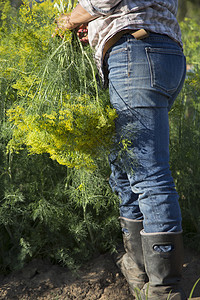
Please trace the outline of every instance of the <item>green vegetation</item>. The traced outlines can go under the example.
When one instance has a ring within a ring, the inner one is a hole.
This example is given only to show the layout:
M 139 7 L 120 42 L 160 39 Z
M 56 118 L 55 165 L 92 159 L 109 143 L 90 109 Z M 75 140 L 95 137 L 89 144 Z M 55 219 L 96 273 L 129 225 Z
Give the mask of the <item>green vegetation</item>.
M 171 140 L 171 163 L 173 174 L 180 197 L 180 201 L 183 217 L 183 224 L 185 233 L 185 237 L 189 238 L 188 243 L 192 246 L 199 250 L 200 248 L 199 240 L 200 228 L 200 216 L 199 218 L 200 209 L 198 192 L 200 187 L 199 179 L 200 165 L 200 90 L 199 86 L 200 80 L 200 60 L 198 55 L 200 48 L 199 35 L 197 29 L 199 26 L 196 22 L 190 19 L 185 19 L 184 23 L 181 23 L 185 53 L 187 58 L 188 70 L 184 87 L 170 114 Z
M 115 112 L 109 105 L 108 91 L 99 90 L 95 77 L 96 70 L 92 58 L 93 53 L 89 47 L 83 47 L 74 33 L 67 32 L 63 41 L 59 38 L 51 38 L 54 28 L 53 18 L 63 9 L 62 5 L 55 7 L 50 0 L 40 5 L 35 4 L 30 8 L 26 0 L 19 10 L 11 7 L 9 0 L 2 0 L 0 6 L 1 13 L 0 28 L 0 153 L 0 259 L 1 271 L 5 272 L 22 267 L 25 262 L 35 257 L 45 257 L 74 269 L 97 252 L 113 251 L 121 236 L 118 220 L 118 198 L 111 192 L 108 181 L 110 171 L 107 159 L 107 155 L 111 145 L 114 126 Z M 182 208 L 185 236 L 191 245 L 194 240 L 199 249 L 200 207 L 198 196 L 199 187 L 200 145 L 199 133 L 200 115 L 199 106 L 200 90 L 199 51 L 198 26 L 196 22 L 189 19 L 181 25 L 186 53 L 190 67 L 184 88 L 170 115 L 171 137 L 170 141 L 172 170 L 180 196 L 180 203 Z M 68 11 L 73 7 L 72 3 L 68 1 Z
M 194 19 L 198 22 L 199 22 L 200 4 L 200 2 L 197 0 L 180 0 L 182 1 L 178 1 L 179 6 L 178 13 L 178 17 L 179 21 L 181 21 L 185 19 L 187 17 Z
M 109 170 L 107 160 L 107 154 L 112 141 L 116 111 L 109 107 L 109 100 L 108 93 L 98 90 L 95 74 L 96 70 L 92 60 L 92 53 L 89 47 L 83 48 L 75 34 L 68 32 L 63 40 L 51 37 L 55 27 L 54 19 L 63 9 L 62 5 L 55 7 L 51 0 L 39 5 L 35 3 L 31 8 L 26 0 L 18 12 L 10 6 L 9 1 L 5 0 L 2 6 L 0 33 L 1 37 L 0 54 L 0 77 L 1 117 L 0 148 L 1 154 L 0 197 L 1 201 L 0 212 L 1 240 L 0 265 L 4 271 L 21 267 L 25 261 L 36 256 L 44 256 L 60 262 L 72 268 L 87 259 L 96 251 L 105 251 L 115 247 L 115 240 L 119 233 L 117 216 L 118 208 L 118 199 L 111 192 L 108 184 Z M 72 3 L 68 2 L 67 12 L 72 8 Z

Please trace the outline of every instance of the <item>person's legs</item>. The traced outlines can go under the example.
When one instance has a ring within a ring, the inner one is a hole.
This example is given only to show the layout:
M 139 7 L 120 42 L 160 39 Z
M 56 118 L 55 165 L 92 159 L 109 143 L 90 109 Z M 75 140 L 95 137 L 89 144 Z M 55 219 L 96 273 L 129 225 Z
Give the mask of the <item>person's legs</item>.
M 118 147 L 121 143 L 121 148 L 112 153 L 110 161 L 112 173 L 111 175 L 112 187 L 119 193 L 121 200 L 120 215 L 132 219 L 141 219 L 143 214 L 145 232 L 156 232 L 177 231 L 181 230 L 181 216 L 178 201 L 178 197 L 170 171 L 169 166 L 169 140 L 168 107 L 177 91 L 180 87 L 185 71 L 185 60 L 181 50 L 178 45 L 168 38 L 156 35 L 141 41 L 134 40 L 130 35 L 124 37 L 110 50 L 108 60 L 110 100 L 118 115 L 116 122 L 116 143 Z
M 112 153 L 110 162 L 112 171 L 111 178 L 112 183 L 115 182 L 115 190 L 119 192 L 121 199 L 120 216 L 133 220 L 144 218 L 144 234 L 157 233 L 162 233 L 181 232 L 181 214 L 178 201 L 178 197 L 170 171 L 169 166 L 169 137 L 168 110 L 180 90 L 184 80 L 185 72 L 185 60 L 182 52 L 178 45 L 167 37 L 154 34 L 151 34 L 149 38 L 139 41 L 134 40 L 131 36 L 125 36 L 109 51 L 108 60 L 110 99 L 111 103 L 118 113 L 118 117 L 116 121 L 116 145 L 121 145 L 121 149 Z M 154 251 L 172 251 L 176 243 L 168 245 L 162 243 L 152 250 Z M 144 239 L 144 247 L 148 238 Z M 148 274 L 150 279 L 155 278 Z M 155 284 L 150 281 L 150 285 Z

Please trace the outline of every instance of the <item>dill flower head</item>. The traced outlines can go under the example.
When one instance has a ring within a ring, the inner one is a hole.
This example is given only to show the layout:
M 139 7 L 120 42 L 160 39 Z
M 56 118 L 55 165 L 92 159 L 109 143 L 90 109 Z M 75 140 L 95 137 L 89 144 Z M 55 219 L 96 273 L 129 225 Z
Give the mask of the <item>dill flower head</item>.
M 53 21 L 58 13 L 57 6 L 49 0 L 41 4 L 36 3 L 30 8 L 28 0 L 24 0 L 17 15 L 13 15 L 8 32 L 3 37 L 1 44 L 1 49 L 6 60 L 0 71 L 10 83 L 11 87 L 17 96 L 7 113 L 9 120 L 13 125 L 12 137 L 8 144 L 8 151 L 18 151 L 26 146 L 30 154 L 37 154 L 48 153 L 50 157 L 59 163 L 70 167 L 95 169 L 95 159 L 109 149 L 112 143 L 112 138 L 114 130 L 114 121 L 117 113 L 110 107 L 107 93 L 98 90 L 95 74 L 96 68 L 92 59 L 93 52 L 88 46 L 84 48 L 74 32 L 66 32 L 63 40 L 51 37 L 55 26 Z M 73 7 L 68 3 L 68 10 Z

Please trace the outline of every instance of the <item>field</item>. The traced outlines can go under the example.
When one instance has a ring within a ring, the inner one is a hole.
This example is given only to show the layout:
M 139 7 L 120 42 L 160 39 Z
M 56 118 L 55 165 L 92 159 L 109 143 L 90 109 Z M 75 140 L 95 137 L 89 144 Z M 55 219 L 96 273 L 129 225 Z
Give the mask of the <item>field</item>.
M 11 300 L 17 299 L 30 300 L 59 300 L 77 299 L 98 300 L 96 299 L 107 300 L 129 300 L 133 299 L 129 291 L 127 283 L 117 268 L 111 255 L 107 253 L 103 255 L 98 255 L 85 264 L 76 274 L 69 271 L 69 270 L 58 265 L 53 265 L 47 261 L 36 259 L 25 266 L 21 271 L 13 273 L 1 280 L 0 289 L 0 299 Z M 183 272 L 183 280 L 182 285 L 185 292 L 188 297 L 196 281 L 199 277 L 200 271 L 200 255 L 188 249 L 185 252 L 185 258 Z M 200 284 L 197 284 L 191 299 L 200 299 Z
M 93 53 L 89 46 L 83 47 L 75 32 L 66 32 L 63 39 L 51 37 L 55 27 L 54 19 L 60 12 L 72 10 L 72 1 L 67 1 L 67 7 L 63 7 L 62 2 L 56 6 L 49 0 L 41 4 L 35 4 L 30 8 L 28 0 L 18 9 L 11 7 L 9 0 L 3 0 L 0 4 L 0 173 L 0 260 L 1 282 L 0 299 L 131 299 L 127 285 L 114 264 L 112 256 L 122 239 L 118 218 L 119 198 L 112 193 L 108 181 L 110 171 L 107 157 L 112 149 L 114 125 L 116 114 L 109 103 L 108 91 L 101 88 L 93 58 Z M 199 252 L 200 248 L 200 204 L 199 200 L 200 180 L 200 58 L 199 23 L 194 19 L 187 18 L 181 24 L 183 39 L 188 71 L 183 89 L 169 115 L 170 121 L 170 157 L 171 169 L 179 195 L 183 219 L 184 239 L 187 248 L 186 252 L 183 283 L 188 295 L 200 274 Z M 120 153 L 126 151 L 128 141 L 121 140 Z M 200 295 L 199 283 L 194 292 L 195 297 Z

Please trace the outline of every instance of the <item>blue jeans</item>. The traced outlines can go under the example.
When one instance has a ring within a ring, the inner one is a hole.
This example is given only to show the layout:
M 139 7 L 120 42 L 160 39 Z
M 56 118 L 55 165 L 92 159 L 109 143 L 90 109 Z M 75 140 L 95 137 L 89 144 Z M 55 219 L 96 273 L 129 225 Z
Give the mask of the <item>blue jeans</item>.
M 105 61 L 108 69 L 110 98 L 111 103 L 118 113 L 118 117 L 116 121 L 116 144 L 109 157 L 111 169 L 110 183 L 112 190 L 118 194 L 121 200 L 120 207 L 120 216 L 126 218 L 134 220 L 143 219 L 145 233 L 162 232 L 174 232 L 182 230 L 181 221 L 181 213 L 178 201 L 178 196 L 169 167 L 169 131 L 168 112 L 181 89 L 185 79 L 186 65 L 185 58 L 181 48 L 177 43 L 165 35 L 150 33 L 149 37 L 142 40 L 137 40 L 129 34 L 124 35 L 115 45 L 108 50 Z

